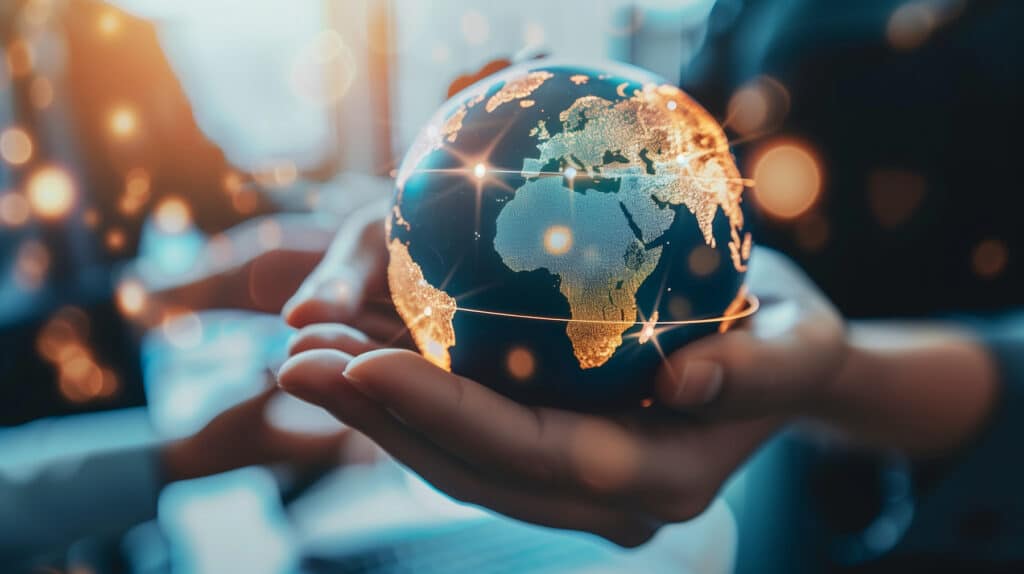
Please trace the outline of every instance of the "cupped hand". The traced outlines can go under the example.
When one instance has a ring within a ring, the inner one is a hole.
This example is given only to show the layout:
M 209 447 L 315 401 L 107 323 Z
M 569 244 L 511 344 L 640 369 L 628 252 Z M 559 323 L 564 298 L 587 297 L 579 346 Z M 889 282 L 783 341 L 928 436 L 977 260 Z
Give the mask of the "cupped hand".
M 842 321 L 827 300 L 797 268 L 783 256 L 761 248 L 754 258 L 748 280 L 751 290 L 762 298 L 762 311 L 727 334 L 704 338 L 670 355 L 656 380 L 657 398 L 666 409 L 643 409 L 609 417 L 517 404 L 478 383 L 441 370 L 413 352 L 385 348 L 351 326 L 315 324 L 300 332 L 292 344 L 293 357 L 279 371 L 279 384 L 286 391 L 321 406 L 371 438 L 400 461 L 455 498 L 533 523 L 591 532 L 628 547 L 645 542 L 662 524 L 694 518 L 710 504 L 727 478 L 763 442 L 793 417 L 815 411 L 842 367 L 845 351 Z

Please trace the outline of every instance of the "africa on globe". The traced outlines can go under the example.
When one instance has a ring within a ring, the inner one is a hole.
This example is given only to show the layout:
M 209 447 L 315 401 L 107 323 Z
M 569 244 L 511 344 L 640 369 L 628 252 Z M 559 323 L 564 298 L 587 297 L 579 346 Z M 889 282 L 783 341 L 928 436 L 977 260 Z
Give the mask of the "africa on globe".
M 553 61 L 533 61 L 489 76 L 451 98 L 421 132 L 398 170 L 394 203 L 388 223 L 388 278 L 394 304 L 422 354 L 438 366 L 474 379 L 520 401 L 583 409 L 634 406 L 651 396 L 653 375 L 668 353 L 753 311 L 742 286 L 752 246 L 740 202 L 745 187 L 719 123 L 685 93 L 641 69 L 618 64 L 582 65 Z

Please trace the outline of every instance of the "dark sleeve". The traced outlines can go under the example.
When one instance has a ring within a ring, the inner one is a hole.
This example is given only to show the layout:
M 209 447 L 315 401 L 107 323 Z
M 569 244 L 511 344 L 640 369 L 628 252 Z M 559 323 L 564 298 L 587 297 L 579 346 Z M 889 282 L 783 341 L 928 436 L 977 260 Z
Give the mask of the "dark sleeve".
M 155 516 L 161 483 L 158 446 L 143 446 L 130 449 L 96 453 L 81 458 L 71 457 L 50 461 L 36 467 L 0 470 L 0 564 L 7 564 L 60 550 L 76 540 L 91 535 L 118 532 Z
M 1002 562 L 1024 560 L 1024 460 L 1021 441 L 1024 436 L 1024 312 L 978 326 L 978 330 L 997 362 L 1001 384 L 998 402 L 988 424 L 970 448 L 930 476 L 918 492 L 914 519 L 897 550 L 912 554 L 941 552 L 955 554 L 958 558 Z

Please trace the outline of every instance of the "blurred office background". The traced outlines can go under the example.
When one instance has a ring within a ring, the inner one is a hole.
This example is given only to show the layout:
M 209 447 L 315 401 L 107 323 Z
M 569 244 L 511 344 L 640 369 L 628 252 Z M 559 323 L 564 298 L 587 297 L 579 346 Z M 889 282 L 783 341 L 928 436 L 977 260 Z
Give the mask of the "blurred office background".
M 0 10 L 0 156 L 0 425 L 0 472 L 24 473 L 47 461 L 185 436 L 265 385 L 265 368 L 281 359 L 289 332 L 274 314 L 164 308 L 148 297 L 150 289 L 178 284 L 241 252 L 273 249 L 289 240 L 268 213 L 319 212 L 327 219 L 368 196 L 387 196 L 389 177 L 422 124 L 445 98 L 449 82 L 498 58 L 523 58 L 546 54 L 586 60 L 616 59 L 649 68 L 694 93 L 726 126 L 745 174 L 759 183 L 746 197 L 759 216 L 758 241 L 783 248 L 804 264 L 846 313 L 853 315 L 914 315 L 995 309 L 1019 302 L 1021 227 L 1006 185 L 1014 165 L 1021 114 L 999 115 L 1020 92 L 1020 42 L 984 33 L 989 23 L 1017 10 L 1007 3 L 928 0 L 840 3 L 785 0 L 624 0 L 481 2 L 455 0 L 9 0 Z M 350 568 L 329 560 L 302 562 L 309 548 L 379 547 L 438 520 L 450 525 L 480 519 L 384 463 L 379 468 L 338 470 L 294 500 L 280 497 L 281 474 L 255 468 L 169 486 L 155 521 L 109 539 L 84 541 L 57 560 L 62 566 L 146 572 L 287 572 L 299 567 Z M 682 532 L 667 563 L 702 572 L 729 571 L 736 546 L 735 517 L 724 502 Z M 553 549 L 595 543 L 572 536 L 550 540 L 519 532 L 538 564 Z M 280 425 L 330 425 L 296 404 L 283 402 L 270 413 Z M 255 226 L 243 245 L 224 240 L 224 231 L 249 220 Z M 953 70 L 942 81 L 936 60 Z

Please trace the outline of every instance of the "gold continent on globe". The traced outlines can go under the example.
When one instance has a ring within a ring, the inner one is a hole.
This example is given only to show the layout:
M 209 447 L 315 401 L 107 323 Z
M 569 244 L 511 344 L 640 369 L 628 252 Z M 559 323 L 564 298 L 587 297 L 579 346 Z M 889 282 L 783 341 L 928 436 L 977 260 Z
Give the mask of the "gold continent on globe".
M 650 396 L 647 380 L 669 352 L 750 312 L 742 281 L 751 252 L 751 234 L 745 230 L 741 197 L 747 184 L 736 167 L 726 135 L 713 117 L 681 90 L 640 69 L 618 64 L 587 65 L 541 61 L 513 67 L 484 79 L 451 98 L 420 133 L 400 167 L 388 230 L 388 279 L 394 303 L 421 353 L 438 366 L 475 379 L 523 401 L 581 407 L 626 403 Z M 712 263 L 693 270 L 688 263 L 696 249 Z

